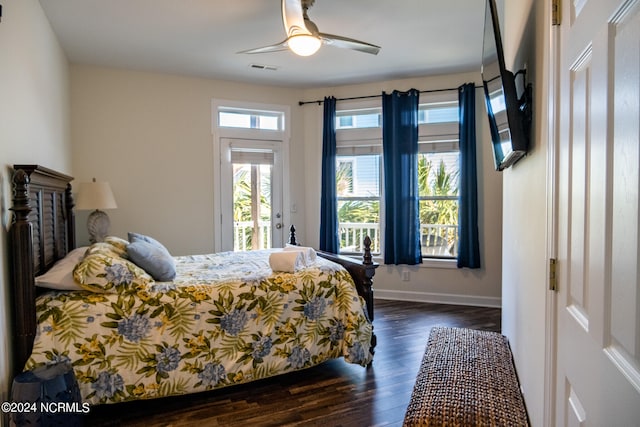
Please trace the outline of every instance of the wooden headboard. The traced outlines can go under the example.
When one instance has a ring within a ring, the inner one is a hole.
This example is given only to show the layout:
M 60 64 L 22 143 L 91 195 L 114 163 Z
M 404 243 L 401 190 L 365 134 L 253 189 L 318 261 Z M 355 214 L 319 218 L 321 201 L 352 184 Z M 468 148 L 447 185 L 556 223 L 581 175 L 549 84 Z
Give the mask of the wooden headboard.
M 10 280 L 13 299 L 13 314 L 14 372 L 21 372 L 31 352 L 36 332 L 36 317 L 35 300 L 36 294 L 35 277 L 45 272 L 58 260 L 64 257 L 75 245 L 75 219 L 73 211 L 74 204 L 71 189 L 71 177 L 38 165 L 14 165 L 13 181 L 13 205 L 11 209 L 14 215 L 9 234 L 9 249 L 11 260 Z

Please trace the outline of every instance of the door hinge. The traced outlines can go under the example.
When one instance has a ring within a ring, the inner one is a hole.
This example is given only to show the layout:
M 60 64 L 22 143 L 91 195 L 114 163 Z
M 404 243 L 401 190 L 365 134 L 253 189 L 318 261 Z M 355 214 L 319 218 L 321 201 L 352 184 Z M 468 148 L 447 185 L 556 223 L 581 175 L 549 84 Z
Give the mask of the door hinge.
M 552 25 L 560 25 L 561 21 L 561 0 L 551 0 L 551 15 Z
M 557 277 L 556 270 L 557 260 L 554 258 L 550 258 L 549 261 L 549 290 L 553 291 L 557 291 Z

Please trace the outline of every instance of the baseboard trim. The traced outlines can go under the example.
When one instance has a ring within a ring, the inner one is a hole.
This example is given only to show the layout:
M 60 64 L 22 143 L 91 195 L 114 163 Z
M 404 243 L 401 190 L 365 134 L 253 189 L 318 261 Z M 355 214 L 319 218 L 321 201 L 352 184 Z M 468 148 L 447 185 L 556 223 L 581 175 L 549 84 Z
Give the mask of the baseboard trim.
M 436 303 L 457 305 L 476 306 L 496 308 L 501 308 L 501 298 L 495 297 L 490 297 L 466 295 L 431 293 L 403 291 L 386 290 L 374 289 L 374 298 L 379 299 L 420 302 Z

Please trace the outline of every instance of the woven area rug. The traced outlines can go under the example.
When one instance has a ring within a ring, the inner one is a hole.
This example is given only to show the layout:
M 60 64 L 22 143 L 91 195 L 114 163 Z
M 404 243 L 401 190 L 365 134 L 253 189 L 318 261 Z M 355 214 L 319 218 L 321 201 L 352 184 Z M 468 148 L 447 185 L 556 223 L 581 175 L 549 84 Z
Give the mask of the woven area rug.
M 528 420 L 507 339 L 499 333 L 458 328 L 434 327 L 431 331 L 427 346 L 405 416 L 404 426 L 529 426 Z

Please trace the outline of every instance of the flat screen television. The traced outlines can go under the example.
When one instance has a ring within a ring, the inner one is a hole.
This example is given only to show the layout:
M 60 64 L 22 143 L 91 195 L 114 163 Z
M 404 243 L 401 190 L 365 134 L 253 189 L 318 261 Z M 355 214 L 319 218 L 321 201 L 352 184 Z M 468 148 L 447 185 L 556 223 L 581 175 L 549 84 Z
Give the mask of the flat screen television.
M 524 157 L 528 150 L 531 115 L 531 85 L 524 84 L 524 89 L 521 97 L 517 96 L 515 80 L 518 74 L 522 74 L 523 80 L 525 76 L 524 70 L 518 71 L 515 76 L 511 71 L 506 69 L 500 31 L 498 15 L 495 0 L 487 0 L 486 4 L 481 73 L 484 87 L 485 101 L 489 122 L 496 170 L 501 171 L 511 166 Z

